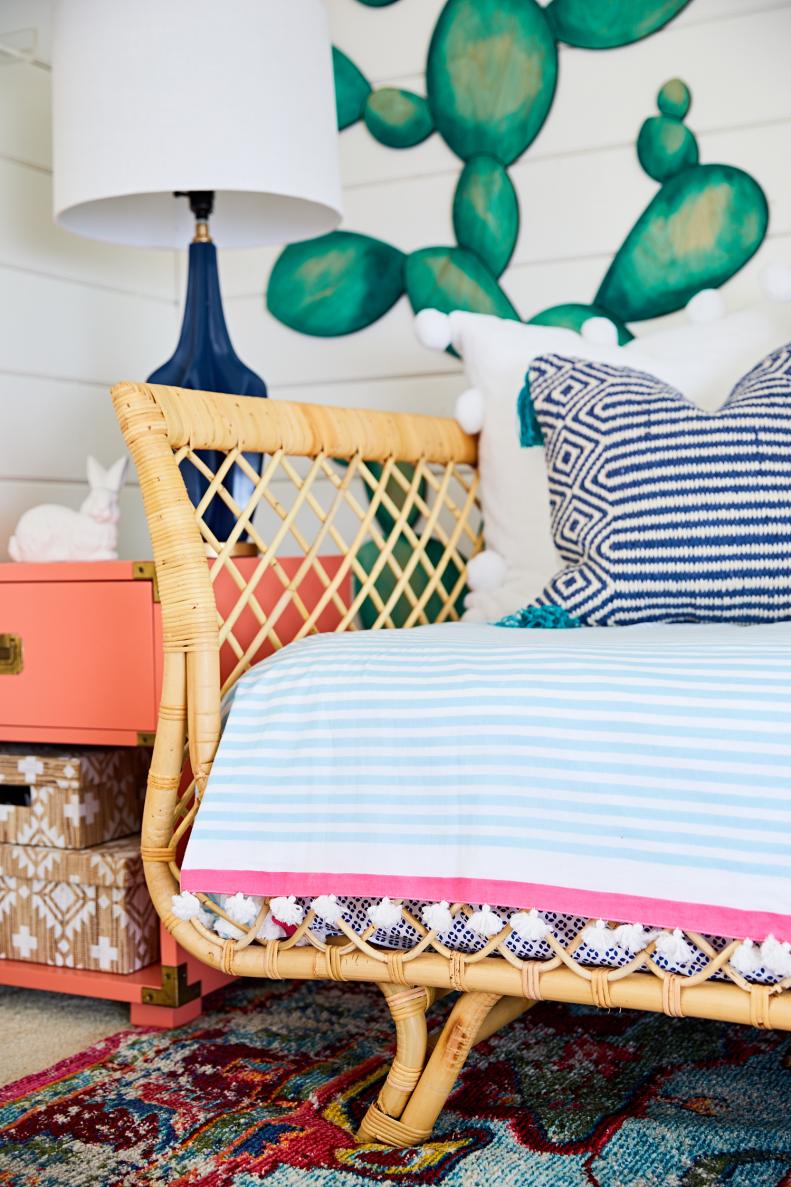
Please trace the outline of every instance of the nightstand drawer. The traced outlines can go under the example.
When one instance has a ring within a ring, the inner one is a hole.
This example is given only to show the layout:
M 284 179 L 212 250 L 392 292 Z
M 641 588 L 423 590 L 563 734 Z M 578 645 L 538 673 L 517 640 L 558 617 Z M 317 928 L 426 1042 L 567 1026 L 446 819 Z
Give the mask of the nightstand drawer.
M 0 564 L 0 741 L 66 744 L 122 745 L 151 744 L 156 729 L 161 678 L 161 619 L 151 562 L 114 561 L 49 564 Z M 292 602 L 280 615 L 284 584 L 297 579 L 303 564 L 298 557 L 278 558 L 279 577 L 270 568 L 256 588 L 256 606 L 245 605 L 233 622 L 234 646 L 226 644 L 221 655 L 224 676 L 235 667 L 238 652 L 257 640 L 256 660 L 272 652 L 272 642 L 261 628 L 260 614 L 275 616 L 277 638 L 285 645 L 299 630 L 303 621 Z M 323 583 L 311 572 L 298 581 L 299 598 L 308 614 L 322 605 L 315 624 L 320 631 L 334 630 L 351 598 L 351 578 L 346 572 L 334 599 L 326 597 Z M 216 599 L 227 616 L 239 596 L 238 586 L 225 570 L 215 588 Z M 341 569 L 341 556 L 319 557 L 328 580 L 335 580 Z M 246 580 L 260 562 L 258 557 L 240 557 L 234 562 Z
M 7 741 L 125 745 L 135 745 L 143 734 L 148 741 L 156 727 L 160 668 L 160 624 L 151 563 L 103 562 L 99 563 L 27 564 L 0 564 L 0 740 Z

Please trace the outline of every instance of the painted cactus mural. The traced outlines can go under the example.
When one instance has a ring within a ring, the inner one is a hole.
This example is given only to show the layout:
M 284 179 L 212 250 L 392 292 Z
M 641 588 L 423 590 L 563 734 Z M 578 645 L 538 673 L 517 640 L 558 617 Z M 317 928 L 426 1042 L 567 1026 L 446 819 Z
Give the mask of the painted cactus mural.
M 762 189 L 749 174 L 731 165 L 700 164 L 696 138 L 683 122 L 691 103 L 689 89 L 677 78 L 663 85 L 656 100 L 660 114 L 649 118 L 642 124 L 637 141 L 638 160 L 646 173 L 663 185 L 633 226 L 611 264 L 596 294 L 595 303 L 625 322 L 657 317 L 683 307 L 700 289 L 718 287 L 738 271 L 761 245 L 768 227 L 768 206 Z
M 546 16 L 558 40 L 571 46 L 599 50 L 624 46 L 647 37 L 663 27 L 686 6 L 689 0 L 590 0 L 552 0 L 546 10 Z
M 506 166 L 518 159 L 539 133 L 551 106 L 557 78 L 557 46 L 545 14 L 534 0 L 448 0 L 439 18 L 427 53 L 426 80 L 428 99 L 439 132 L 450 148 L 465 162 L 481 154 L 492 156 Z
M 392 148 L 409 148 L 421 143 L 434 131 L 434 122 L 429 106 L 424 98 L 410 91 L 388 87 L 373 92 L 369 95 L 363 115 L 367 127 L 373 136 L 383 144 Z
M 282 323 L 311 336 L 351 334 L 376 322 L 406 293 L 413 309 L 468 310 L 519 320 L 523 317 L 499 283 L 515 249 L 519 228 L 519 199 L 508 170 L 531 146 L 549 116 L 558 83 L 559 44 L 597 51 L 626 46 L 659 31 L 692 0 L 551 0 L 544 8 L 534 0 L 446 0 L 430 40 L 425 71 L 426 96 L 393 87 L 374 89 L 361 70 L 340 49 L 333 49 L 338 125 L 342 129 L 361 121 L 380 144 L 402 151 L 438 134 L 462 163 L 453 199 L 452 220 L 456 243 L 427 246 L 407 254 L 384 241 L 347 230 L 286 247 L 276 262 L 268 284 L 267 307 Z M 696 137 L 686 123 L 692 99 L 686 83 L 674 78 L 659 89 L 656 113 L 640 127 L 636 148 L 640 166 L 660 187 L 624 238 L 590 303 L 575 301 L 528 314 L 525 320 L 579 329 L 590 316 L 606 316 L 615 323 L 621 343 L 632 337 L 628 324 L 679 310 L 701 289 L 719 287 L 743 266 L 764 240 L 768 223 L 767 201 L 757 181 L 732 164 L 700 163 Z M 366 573 L 375 565 L 376 548 L 369 541 L 357 557 Z M 385 7 L 397 0 L 358 0 L 370 8 Z M 382 597 L 393 579 L 385 568 L 380 577 Z M 376 516 L 385 532 L 393 525 Z
M 660 30 L 692 0 L 553 0 L 544 8 L 534 0 L 446 0 L 429 43 L 426 67 L 426 96 L 393 87 L 373 89 L 361 70 L 340 50 L 334 49 L 338 125 L 343 128 L 362 120 L 373 137 L 390 148 L 407 149 L 438 133 L 463 163 L 453 201 L 454 244 L 430 245 L 406 255 L 383 241 L 345 230 L 284 249 L 272 272 L 267 294 L 268 308 L 282 322 L 306 335 L 335 336 L 355 332 L 377 321 L 406 293 L 413 308 L 465 309 L 516 319 L 522 317 L 498 282 L 513 255 L 519 229 L 519 199 L 508 171 L 530 146 L 549 116 L 558 80 L 558 44 L 597 50 L 629 45 Z M 692 98 L 685 83 L 675 78 L 660 88 L 656 114 L 644 120 L 637 139 L 638 162 L 661 187 L 625 237 L 591 302 L 565 303 L 527 315 L 527 320 L 578 328 L 592 314 L 609 316 L 616 324 L 621 342 L 632 336 L 627 324 L 680 309 L 700 288 L 717 287 L 739 270 L 761 244 L 769 222 L 766 200 L 757 182 L 734 165 L 700 163 L 696 138 L 685 122 Z M 373 8 L 396 0 L 359 0 Z
M 459 245 L 475 253 L 495 277 L 499 277 L 505 269 L 513 253 L 519 228 L 519 210 L 517 194 L 505 167 L 501 162 L 490 156 L 477 155 L 467 162 L 460 176 L 454 197 L 452 213 L 454 230 Z
M 280 255 L 271 273 L 267 298 L 270 311 L 283 323 L 303 333 L 324 337 L 352 333 L 373 323 L 388 311 L 404 292 L 404 254 L 386 243 L 368 236 L 342 231 L 334 231 L 318 238 L 289 245 Z

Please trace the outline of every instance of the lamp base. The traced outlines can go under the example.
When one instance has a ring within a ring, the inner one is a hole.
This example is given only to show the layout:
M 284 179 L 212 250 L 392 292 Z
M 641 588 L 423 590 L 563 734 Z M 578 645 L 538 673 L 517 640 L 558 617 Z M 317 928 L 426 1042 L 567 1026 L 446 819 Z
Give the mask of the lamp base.
M 268 393 L 265 382 L 241 361 L 233 348 L 224 317 L 218 274 L 216 247 L 209 239 L 201 239 L 190 244 L 187 294 L 180 336 L 173 356 L 149 376 L 148 382 L 197 390 L 213 391 L 238 395 L 266 397 Z M 216 496 L 203 514 L 203 521 L 216 540 L 222 542 L 227 539 L 236 521 L 233 513 L 220 496 Z M 238 506 L 244 507 L 253 489 L 252 480 L 237 466 L 232 466 L 223 484 Z M 192 463 L 185 461 L 182 465 L 182 474 L 191 500 L 197 507 L 208 487 L 208 480 Z M 202 451 L 199 455 L 210 470 L 216 472 L 224 457 L 220 452 Z M 260 472 L 263 459 L 261 454 L 244 454 L 256 474 Z

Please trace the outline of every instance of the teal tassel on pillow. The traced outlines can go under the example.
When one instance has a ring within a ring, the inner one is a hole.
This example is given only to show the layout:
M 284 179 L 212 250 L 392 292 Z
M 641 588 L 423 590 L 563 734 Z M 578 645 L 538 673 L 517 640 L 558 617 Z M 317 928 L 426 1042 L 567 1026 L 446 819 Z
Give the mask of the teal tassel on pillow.
M 524 448 L 544 445 L 544 437 L 532 401 L 529 382 L 529 374 L 526 374 L 524 384 L 517 399 L 517 429 L 520 446 Z
M 509 628 L 534 629 L 564 629 L 577 628 L 582 625 L 580 619 L 572 616 L 562 607 L 554 605 L 535 606 L 531 605 L 501 619 L 493 625 Z

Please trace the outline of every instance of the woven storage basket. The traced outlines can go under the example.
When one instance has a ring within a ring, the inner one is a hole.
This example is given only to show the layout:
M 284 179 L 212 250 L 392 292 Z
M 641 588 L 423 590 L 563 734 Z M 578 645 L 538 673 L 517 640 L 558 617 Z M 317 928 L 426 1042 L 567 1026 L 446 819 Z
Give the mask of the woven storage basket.
M 107 747 L 64 748 L 23 744 L 3 744 L 0 750 L 0 841 L 69 849 L 80 849 L 134 833 L 140 829 L 146 778 L 151 752 L 137 747 Z
M 122 973 L 134 972 L 158 959 L 158 920 L 145 885 L 138 834 L 89 849 L 69 850 L 39 846 L 0 844 L 0 959 L 24 960 L 67 967 Z

